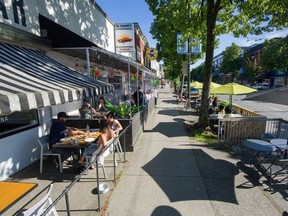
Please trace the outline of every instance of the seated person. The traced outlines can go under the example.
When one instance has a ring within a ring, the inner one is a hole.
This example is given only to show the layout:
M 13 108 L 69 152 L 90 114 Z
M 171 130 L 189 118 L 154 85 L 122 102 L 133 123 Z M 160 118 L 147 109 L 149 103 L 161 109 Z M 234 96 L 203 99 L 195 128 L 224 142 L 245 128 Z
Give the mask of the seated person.
M 101 134 L 99 138 L 96 143 L 97 144 L 92 144 L 87 147 L 84 151 L 83 154 L 78 162 L 79 164 L 83 164 L 87 155 L 91 155 L 97 150 L 99 152 L 105 147 L 109 140 L 115 137 L 115 133 L 114 132 L 109 126 L 107 121 L 102 121 L 100 124 L 100 128 L 99 132 L 101 132 Z
M 92 119 L 93 114 L 96 114 L 96 110 L 95 109 L 91 107 L 90 103 L 86 102 L 85 101 L 79 110 L 81 120 L 82 119 Z
M 70 157 L 73 150 L 70 148 L 54 148 L 53 145 L 58 142 L 63 138 L 70 135 L 85 134 L 84 132 L 79 130 L 76 128 L 67 127 L 63 124 L 68 120 L 66 119 L 70 117 L 64 112 L 59 112 L 57 115 L 58 120 L 54 122 L 53 123 L 50 129 L 49 143 L 49 147 L 52 151 L 56 153 L 60 153 L 63 157 L 62 159 L 66 159 L 66 158 Z
M 116 119 L 115 118 L 115 114 L 113 112 L 109 112 L 106 116 L 107 121 L 110 128 L 114 131 L 117 136 L 122 129 L 123 131 L 123 128 L 120 122 Z
M 215 96 L 212 102 L 212 107 L 218 107 L 219 105 L 218 97 L 216 96 Z
M 107 110 L 105 106 L 105 101 L 104 97 L 100 97 L 98 103 L 96 110 L 98 112 L 106 112 Z

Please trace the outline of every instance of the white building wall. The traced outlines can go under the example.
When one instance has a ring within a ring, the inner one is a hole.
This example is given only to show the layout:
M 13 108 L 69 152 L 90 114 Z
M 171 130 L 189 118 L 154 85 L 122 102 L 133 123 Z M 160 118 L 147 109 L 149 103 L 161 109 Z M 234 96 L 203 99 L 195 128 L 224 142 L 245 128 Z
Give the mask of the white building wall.
M 114 27 L 113 23 L 102 13 L 92 0 L 68 0 L 64 1 L 54 0 L 38 0 L 39 13 L 50 20 L 58 24 L 80 36 L 96 44 L 100 47 L 109 51 L 115 52 Z

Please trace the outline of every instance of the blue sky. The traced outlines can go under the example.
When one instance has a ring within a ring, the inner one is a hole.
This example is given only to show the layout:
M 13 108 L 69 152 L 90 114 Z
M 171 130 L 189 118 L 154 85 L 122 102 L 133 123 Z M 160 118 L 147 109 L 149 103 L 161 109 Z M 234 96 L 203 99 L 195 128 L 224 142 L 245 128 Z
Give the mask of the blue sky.
M 148 7 L 148 6 L 144 0 L 96 0 L 96 2 L 103 10 L 112 21 L 116 23 L 129 22 L 135 22 L 139 23 L 141 29 L 145 36 L 148 41 L 150 47 L 155 47 L 156 43 L 152 36 L 149 32 L 151 24 L 154 18 Z M 235 38 L 232 34 L 222 35 L 220 38 L 220 43 L 219 48 L 214 50 L 214 55 L 220 54 L 226 47 L 231 45 L 233 42 L 240 46 L 248 46 L 254 43 L 258 43 L 263 42 L 266 38 L 270 38 L 278 36 L 286 36 L 288 33 L 288 28 L 284 31 L 277 31 L 272 33 L 268 33 L 261 36 L 253 36 L 246 38 Z M 203 62 L 201 59 L 198 63 Z

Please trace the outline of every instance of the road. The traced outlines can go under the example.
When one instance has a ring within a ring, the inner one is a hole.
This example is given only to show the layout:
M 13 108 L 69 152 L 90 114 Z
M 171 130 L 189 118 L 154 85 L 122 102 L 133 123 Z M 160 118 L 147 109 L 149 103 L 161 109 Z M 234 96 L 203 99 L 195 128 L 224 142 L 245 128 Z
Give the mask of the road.
M 240 106 L 255 112 L 268 117 L 269 118 L 281 118 L 287 121 L 288 121 L 288 106 L 279 104 L 262 102 L 258 101 L 246 100 L 242 100 L 247 96 L 245 95 L 233 95 L 232 100 L 233 100 L 233 104 Z M 229 100 L 229 96 L 223 95 L 219 95 L 219 99 L 225 100 Z M 288 101 L 288 96 L 287 99 Z

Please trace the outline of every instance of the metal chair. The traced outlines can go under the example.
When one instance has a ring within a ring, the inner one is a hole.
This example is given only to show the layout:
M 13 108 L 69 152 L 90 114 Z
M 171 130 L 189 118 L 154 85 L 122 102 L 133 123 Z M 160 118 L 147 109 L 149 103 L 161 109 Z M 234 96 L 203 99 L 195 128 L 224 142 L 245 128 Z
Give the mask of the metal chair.
M 111 153 L 111 146 L 115 145 L 114 144 L 114 140 L 112 137 L 112 139 L 108 141 L 105 147 L 106 148 L 101 149 L 97 148 L 97 150 L 91 155 L 87 155 L 86 158 L 86 166 L 88 166 L 91 161 L 97 160 L 97 164 L 102 168 L 105 180 L 107 177 L 104 162 L 105 162 L 105 158 Z M 117 167 L 117 162 L 115 158 L 115 163 Z
M 261 163 L 260 166 L 263 170 L 263 175 L 267 177 L 269 181 L 269 190 L 271 190 L 271 187 L 273 183 L 273 180 L 277 178 L 275 177 L 282 176 L 282 179 L 279 181 L 282 181 L 288 178 L 288 159 L 278 159 L 280 160 L 276 160 L 270 163 Z
M 51 205 L 53 202 L 50 195 L 53 187 L 53 184 L 50 184 L 47 194 L 43 197 L 40 201 L 30 208 L 19 213 L 18 216 L 29 216 L 33 215 L 34 216 L 38 216 L 42 215 L 47 208 L 47 204 Z M 51 215 L 52 212 L 54 214 L 52 215 L 58 216 L 58 214 L 56 210 L 55 206 L 53 206 L 50 211 L 45 215 Z
M 269 133 L 263 133 L 260 135 L 260 139 L 263 140 L 270 141 L 270 140 L 275 138 L 275 136 L 273 134 Z
M 62 160 L 61 162 L 61 157 L 60 153 L 56 153 L 52 152 L 49 148 L 49 135 L 46 135 L 38 139 L 38 143 L 40 146 L 40 173 L 42 173 L 43 169 L 43 157 L 45 156 L 49 156 L 58 157 L 58 164 L 60 171 L 60 173 L 62 173 L 63 167 Z

